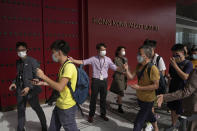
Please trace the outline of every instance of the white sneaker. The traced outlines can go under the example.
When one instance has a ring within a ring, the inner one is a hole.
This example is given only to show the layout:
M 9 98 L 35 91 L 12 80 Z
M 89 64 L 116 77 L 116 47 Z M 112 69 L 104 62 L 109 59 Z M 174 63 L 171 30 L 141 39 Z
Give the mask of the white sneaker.
M 149 122 L 145 124 L 147 125 L 146 126 L 145 131 L 152 131 L 153 129 L 153 127 L 151 123 Z

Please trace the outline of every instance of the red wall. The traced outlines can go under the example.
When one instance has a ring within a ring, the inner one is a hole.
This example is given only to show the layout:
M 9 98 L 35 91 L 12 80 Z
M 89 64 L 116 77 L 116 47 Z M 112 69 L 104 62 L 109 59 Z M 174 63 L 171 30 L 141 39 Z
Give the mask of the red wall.
M 79 18 L 80 11 L 79 0 L 59 0 L 54 2 L 54 0 L 15 0 L 2 0 L 0 3 L 0 67 L 0 108 L 6 109 L 8 107 L 16 105 L 16 98 L 15 93 L 8 90 L 9 85 L 11 84 L 13 80 L 16 76 L 16 59 L 18 59 L 16 54 L 15 45 L 17 41 L 23 41 L 27 43 L 30 49 L 28 53 L 35 58 L 41 63 L 41 67 L 49 77 L 55 80 L 57 78 L 57 74 L 59 66 L 58 64 L 53 62 L 51 55 L 50 46 L 55 40 L 59 39 L 63 39 L 69 43 L 71 47 L 70 55 L 74 57 L 81 57 L 80 45 L 79 41 L 80 37 L 79 23 L 80 24 Z M 46 87 L 42 87 L 43 91 L 40 95 L 40 99 L 44 99 L 49 97 L 51 93 L 51 88 Z
M 114 53 L 117 46 L 121 45 L 126 46 L 127 50 L 127 55 L 131 69 L 134 69 L 137 63 L 136 58 L 136 54 L 140 45 L 142 45 L 143 41 L 147 38 L 156 40 L 158 42 L 157 51 L 160 55 L 164 57 L 164 59 L 168 66 L 169 61 L 169 57 L 171 56 L 170 48 L 175 42 L 175 36 L 176 14 L 176 1 L 174 0 L 115 0 L 87 0 L 88 16 L 88 46 L 89 56 L 96 55 L 95 45 L 100 42 L 103 42 L 107 44 L 107 55 L 112 58 L 114 57 Z M 141 24 L 148 24 L 160 26 L 158 31 L 149 31 L 141 29 L 136 29 L 121 27 L 109 26 L 96 24 L 91 21 L 93 17 L 118 20 L 121 21 L 130 21 Z
M 32 0 L 27 1 L 25 0 L 18 0 L 11 2 L 8 0 L 2 0 L 0 3 L 0 61 L 0 107 L 6 107 L 16 104 L 16 98 L 13 92 L 8 91 L 8 87 L 16 75 L 15 61 L 16 61 L 15 43 L 18 41 L 23 41 L 27 42 L 31 50 L 29 51 L 30 55 L 38 59 L 41 63 L 42 67 L 49 76 L 54 79 L 56 78 L 56 74 L 58 67 L 51 59 L 51 54 L 49 47 L 52 42 L 58 39 L 63 39 L 69 42 L 72 49 L 70 55 L 79 59 L 83 57 L 88 58 L 89 56 L 96 55 L 95 45 L 100 42 L 106 43 L 108 47 L 107 54 L 112 58 L 114 57 L 114 53 L 117 46 L 122 45 L 127 47 L 127 56 L 129 60 L 129 63 L 132 69 L 136 66 L 136 55 L 138 48 L 146 38 L 158 40 L 158 47 L 157 51 L 164 58 L 167 63 L 170 56 L 170 48 L 175 42 L 176 6 L 176 0 L 104 0 L 66 0 L 68 1 L 60 0 L 56 1 L 48 0 L 40 0 L 36 1 Z M 130 21 L 141 24 L 150 24 L 159 26 L 159 31 L 149 31 L 141 29 L 134 29 L 130 28 L 99 25 L 92 23 L 92 17 L 111 19 L 122 21 Z M 51 89 L 43 87 L 43 91 L 39 98 L 43 99 L 49 96 Z

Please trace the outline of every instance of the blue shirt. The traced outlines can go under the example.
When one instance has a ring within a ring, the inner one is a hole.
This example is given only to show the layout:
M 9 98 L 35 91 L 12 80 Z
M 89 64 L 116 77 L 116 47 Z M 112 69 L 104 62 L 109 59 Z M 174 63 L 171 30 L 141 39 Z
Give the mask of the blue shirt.
M 188 80 L 184 80 L 181 78 L 173 67 L 174 66 L 170 65 L 169 72 L 170 75 L 172 79 L 171 80 L 169 88 L 169 93 L 174 92 L 178 90 L 183 89 L 187 81 Z M 178 63 L 179 68 L 185 73 L 188 74 L 190 74 L 193 69 L 193 65 L 191 61 L 187 60 L 182 61 L 184 62 Z

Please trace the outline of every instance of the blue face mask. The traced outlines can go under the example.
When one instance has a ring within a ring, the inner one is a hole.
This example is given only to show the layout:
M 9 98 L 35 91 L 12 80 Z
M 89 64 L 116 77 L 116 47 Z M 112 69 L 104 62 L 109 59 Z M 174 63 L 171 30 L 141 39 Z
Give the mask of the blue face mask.
M 197 54 L 193 54 L 192 57 L 194 60 L 197 60 Z
M 52 58 L 54 62 L 58 62 L 58 60 L 55 56 L 55 54 L 52 54 Z
M 140 55 L 138 55 L 137 58 L 138 63 L 142 63 L 144 60 L 144 58 Z

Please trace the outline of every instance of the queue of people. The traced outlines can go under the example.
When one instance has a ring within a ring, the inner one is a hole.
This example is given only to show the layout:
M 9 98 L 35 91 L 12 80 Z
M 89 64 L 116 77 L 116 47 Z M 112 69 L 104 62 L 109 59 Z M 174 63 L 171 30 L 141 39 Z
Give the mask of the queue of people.
M 60 131 L 61 126 L 66 131 L 78 131 L 75 117 L 78 106 L 78 104 L 73 93 L 78 90 L 79 72 L 75 65 L 91 65 L 92 69 L 91 91 L 90 100 L 88 120 L 89 123 L 93 123 L 96 109 L 97 96 L 100 94 L 100 117 L 105 121 L 110 121 L 107 116 L 106 103 L 108 89 L 108 69 L 114 70 L 113 79 L 109 90 L 117 95 L 116 101 L 118 106 L 117 111 L 120 113 L 125 113 L 122 104 L 123 102 L 124 92 L 127 88 L 128 84 L 128 80 L 133 80 L 136 76 L 138 80 L 137 84 L 128 85 L 135 90 L 136 90 L 137 100 L 140 109 L 135 119 L 133 131 L 141 131 L 146 124 L 146 131 L 154 129 L 155 131 L 159 131 L 157 120 L 160 116 L 155 113 L 154 107 L 157 103 L 160 108 L 164 101 L 166 102 L 171 114 L 172 126 L 167 130 L 178 130 L 177 123 L 180 119 L 185 122 L 191 120 L 190 124 L 184 124 L 183 131 L 197 131 L 197 120 L 194 114 L 197 112 L 196 97 L 197 82 L 195 80 L 197 76 L 196 70 L 197 66 L 197 49 L 195 46 L 191 49 L 190 56 L 186 50 L 184 45 L 180 44 L 175 44 L 171 49 L 173 56 L 170 58 L 169 73 L 166 72 L 166 66 L 163 57 L 158 54 L 155 51 L 157 43 L 155 40 L 150 40 L 146 39 L 138 49 L 137 60 L 138 63 L 134 71 L 130 71 L 128 60 L 126 57 L 126 47 L 122 46 L 117 47 L 113 61 L 107 55 L 107 47 L 105 43 L 98 43 L 96 46 L 97 55 L 83 60 L 78 60 L 69 56 L 70 47 L 68 43 L 63 40 L 58 40 L 52 43 L 51 48 L 53 61 L 61 64 L 58 74 L 58 80 L 55 81 L 48 77 L 40 68 L 39 63 L 33 58 L 27 55 L 28 51 L 27 43 L 23 42 L 16 42 L 16 48 L 19 59 L 17 62 L 17 76 L 9 88 L 10 91 L 16 90 L 17 101 L 18 123 L 17 131 L 25 131 L 25 114 L 26 102 L 28 101 L 32 108 L 37 114 L 41 123 L 42 131 Z M 38 95 L 41 91 L 40 86 L 48 86 L 58 93 L 55 107 L 53 111 L 49 128 L 47 129 L 45 114 L 39 103 Z M 187 108 L 189 108 L 183 100 L 189 98 L 192 105 L 192 113 L 187 114 Z M 169 91 L 166 95 L 168 85 L 169 87 Z M 186 115 L 186 119 L 181 119 Z

